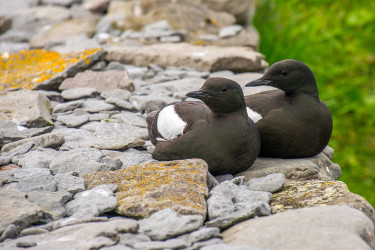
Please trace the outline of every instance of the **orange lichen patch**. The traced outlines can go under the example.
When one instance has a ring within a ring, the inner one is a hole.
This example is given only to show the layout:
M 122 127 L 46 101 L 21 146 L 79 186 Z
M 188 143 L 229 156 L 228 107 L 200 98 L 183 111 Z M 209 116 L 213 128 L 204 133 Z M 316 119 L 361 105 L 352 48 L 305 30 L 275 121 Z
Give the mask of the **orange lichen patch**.
M 20 88 L 32 89 L 61 72 L 83 60 L 87 64 L 91 63 L 89 56 L 100 50 L 101 49 L 91 49 L 77 52 L 62 54 L 53 51 L 41 50 L 24 50 L 14 54 L 5 52 L 0 54 L 0 91 L 5 89 Z
M 171 207 L 183 214 L 195 214 L 206 215 L 206 205 L 205 198 L 208 194 L 208 190 L 206 182 L 208 170 L 207 165 L 204 161 L 196 159 L 178 161 L 150 163 L 125 167 L 119 170 L 96 173 L 91 173 L 85 177 L 85 185 L 89 189 L 102 184 L 118 184 L 118 189 L 115 196 L 118 198 L 118 205 L 115 211 L 123 215 L 138 218 L 148 217 L 153 213 L 167 207 Z

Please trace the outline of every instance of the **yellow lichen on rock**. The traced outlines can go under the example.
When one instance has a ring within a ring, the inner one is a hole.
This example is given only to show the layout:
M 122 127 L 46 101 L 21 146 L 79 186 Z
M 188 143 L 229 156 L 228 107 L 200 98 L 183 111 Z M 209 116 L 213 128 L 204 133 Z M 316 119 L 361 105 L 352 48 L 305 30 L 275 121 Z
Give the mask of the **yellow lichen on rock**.
M 94 173 L 85 176 L 85 185 L 89 189 L 102 184 L 118 184 L 118 191 L 115 193 L 118 200 L 117 213 L 130 217 L 141 218 L 148 217 L 153 213 L 158 211 L 166 207 L 170 207 L 183 214 L 197 214 L 206 216 L 206 205 L 205 198 L 208 194 L 207 181 L 207 176 L 208 170 L 207 165 L 203 160 L 195 159 L 176 161 L 150 163 L 125 167 L 119 170 Z
M 74 52 L 63 54 L 52 51 L 42 50 L 23 50 L 15 54 L 4 52 L 0 54 L 0 91 L 5 89 L 20 88 L 32 89 L 54 76 L 58 73 L 62 72 L 71 66 L 85 59 L 86 64 L 90 63 L 90 56 L 101 49 L 91 49 L 78 52 Z

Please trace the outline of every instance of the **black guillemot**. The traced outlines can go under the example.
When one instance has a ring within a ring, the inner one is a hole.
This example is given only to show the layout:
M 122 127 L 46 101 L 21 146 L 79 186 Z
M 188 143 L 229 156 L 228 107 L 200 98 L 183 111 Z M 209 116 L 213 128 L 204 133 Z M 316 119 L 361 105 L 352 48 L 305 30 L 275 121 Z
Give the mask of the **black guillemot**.
M 330 139 L 332 131 L 332 116 L 326 104 L 319 100 L 318 88 L 313 73 L 308 66 L 299 61 L 288 59 L 273 64 L 262 77 L 256 80 L 249 82 L 245 87 L 254 86 L 273 86 L 277 89 L 246 96 L 245 101 L 247 106 L 249 117 L 252 118 L 259 130 L 261 138 L 261 147 L 260 156 L 265 157 L 290 158 L 297 158 L 313 156 L 321 152 L 327 145 Z
M 149 133 L 152 143 L 156 145 L 155 149 L 153 153 L 153 158 L 157 160 L 172 160 L 192 158 L 199 158 L 205 160 L 208 164 L 210 173 L 214 175 L 229 174 L 235 174 L 248 169 L 253 163 L 257 157 L 260 149 L 260 137 L 257 129 L 253 122 L 247 115 L 245 102 L 242 90 L 239 84 L 234 81 L 223 78 L 215 77 L 207 80 L 199 91 L 189 92 L 186 96 L 198 99 L 202 101 L 185 101 L 171 104 L 160 110 L 154 111 L 148 114 L 146 119 Z

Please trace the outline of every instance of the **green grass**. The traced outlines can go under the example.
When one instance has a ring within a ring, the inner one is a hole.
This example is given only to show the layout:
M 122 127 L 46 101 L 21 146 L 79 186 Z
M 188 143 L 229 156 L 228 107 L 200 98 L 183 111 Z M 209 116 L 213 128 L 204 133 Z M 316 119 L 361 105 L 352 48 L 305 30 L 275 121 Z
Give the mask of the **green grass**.
M 360 194 L 375 207 L 375 81 L 375 1 L 365 1 L 345 0 L 339 1 L 319 0 L 315 1 L 309 0 L 292 0 L 288 1 L 276 0 L 258 0 L 256 14 L 253 23 L 260 33 L 260 52 L 266 55 L 266 59 L 270 64 L 287 58 L 299 60 L 307 64 L 313 71 L 319 87 L 320 97 L 329 107 L 333 116 L 334 127 L 332 137 L 329 145 L 335 149 L 334 161 L 342 167 L 342 176 L 340 180 L 344 181 L 352 192 Z

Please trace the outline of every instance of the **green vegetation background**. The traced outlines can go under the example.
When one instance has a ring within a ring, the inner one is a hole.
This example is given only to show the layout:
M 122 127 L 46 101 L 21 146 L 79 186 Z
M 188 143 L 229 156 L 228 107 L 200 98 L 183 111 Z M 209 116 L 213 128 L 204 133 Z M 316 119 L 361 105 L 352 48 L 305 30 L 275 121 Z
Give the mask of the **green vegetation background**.
M 340 1 L 320 0 L 288 0 L 258 0 L 256 14 L 253 23 L 260 33 L 260 52 L 266 55 L 266 59 L 270 64 L 288 58 L 302 61 L 308 65 L 313 71 L 317 81 L 320 93 L 320 97 L 329 107 L 333 116 L 334 128 L 332 137 L 329 145 L 335 149 L 334 161 L 340 165 L 342 170 L 342 176 L 339 180 L 344 181 L 352 192 L 360 194 L 375 207 L 375 134 L 374 130 L 375 114 L 375 1 L 366 1 L 344 0 Z

